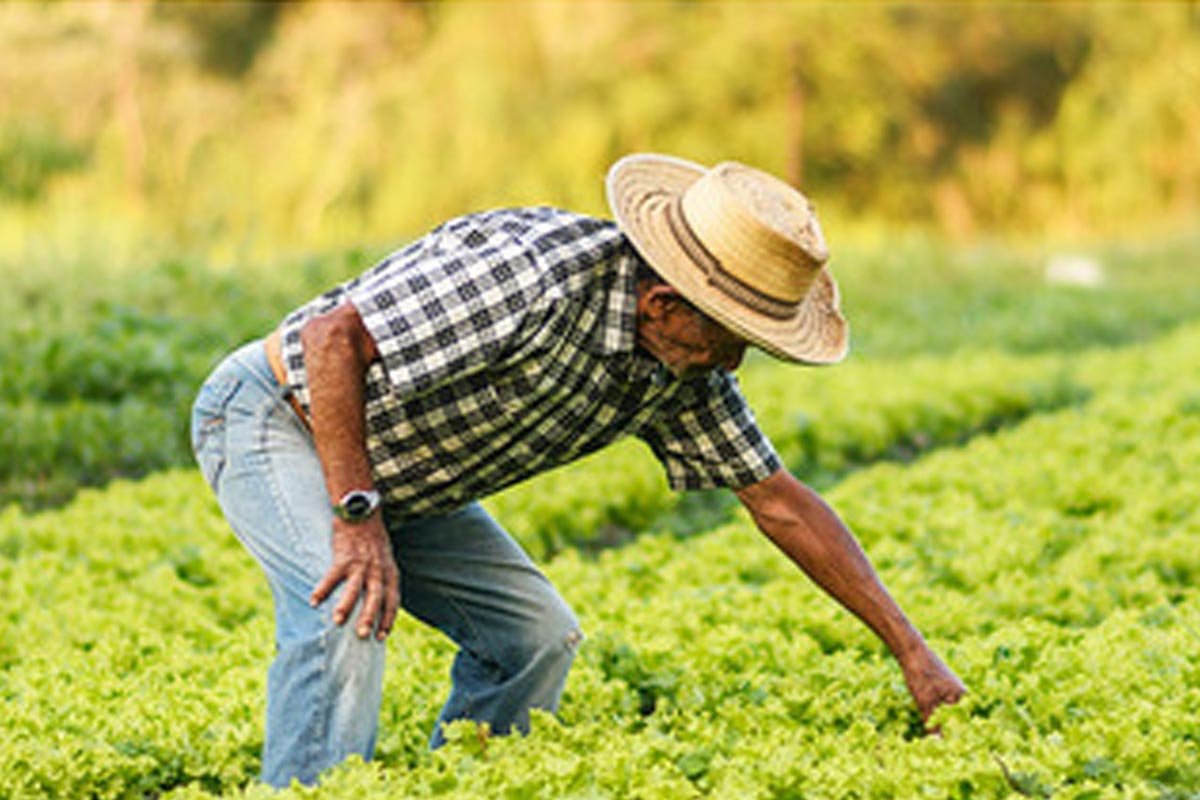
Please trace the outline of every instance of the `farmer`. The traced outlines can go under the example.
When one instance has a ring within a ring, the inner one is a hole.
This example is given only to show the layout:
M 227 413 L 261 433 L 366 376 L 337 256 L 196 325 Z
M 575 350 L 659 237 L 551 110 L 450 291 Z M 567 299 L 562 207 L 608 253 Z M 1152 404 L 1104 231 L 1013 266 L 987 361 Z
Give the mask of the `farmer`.
M 192 430 L 197 459 L 234 531 L 265 571 L 275 602 L 277 654 L 269 672 L 263 779 L 272 785 L 314 781 L 322 770 L 355 753 L 370 759 L 375 743 L 387 637 L 401 607 L 457 642 L 450 693 L 433 732 L 432 746 L 442 743 L 442 723 L 462 718 L 486 722 L 494 732 L 526 729 L 530 708 L 555 710 L 581 635 L 574 613 L 516 543 L 478 504 L 476 499 L 634 433 L 651 447 L 675 490 L 731 487 L 761 530 L 814 581 L 867 624 L 894 654 L 921 715 L 958 699 L 965 689 L 890 598 L 853 536 L 826 503 L 789 473 L 757 425 L 731 374 L 751 344 L 788 363 L 832 364 L 847 353 L 848 334 L 818 223 L 805 196 L 776 178 L 731 161 L 710 169 L 676 158 L 643 154 L 622 158 L 608 174 L 608 197 L 616 223 L 543 207 L 489 211 L 453 219 L 363 273 L 291 313 L 267 339 L 243 346 L 214 370 L 195 402 Z

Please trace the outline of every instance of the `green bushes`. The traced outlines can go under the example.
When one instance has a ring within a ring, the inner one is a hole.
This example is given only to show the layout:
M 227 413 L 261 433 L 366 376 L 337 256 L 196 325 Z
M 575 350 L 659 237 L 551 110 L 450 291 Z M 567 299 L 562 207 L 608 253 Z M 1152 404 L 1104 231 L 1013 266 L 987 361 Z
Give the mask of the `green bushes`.
M 57 504 L 69 499 L 79 487 L 100 485 L 115 478 L 142 476 L 153 470 L 191 464 L 187 421 L 195 391 L 216 360 L 241 342 L 267 333 L 289 308 L 335 279 L 331 276 L 360 266 L 363 255 L 356 252 L 289 265 L 269 282 L 257 282 L 194 264 L 168 262 L 145 274 L 126 275 L 114 264 L 97 276 L 26 272 L 13 277 L 11 292 L 0 300 L 0 498 L 0 505 L 15 501 L 29 509 Z
M 0 451 L 5 453 L 0 487 L 7 498 L 17 497 L 38 504 L 60 503 L 72 497 L 80 485 L 105 483 L 117 475 L 135 476 L 177 464 L 182 446 L 181 409 L 178 405 L 160 405 L 135 398 L 114 403 L 99 403 L 76 399 L 52 404 L 25 402 L 0 404 Z
M 135 476 L 180 463 L 187 450 L 185 419 L 203 362 L 186 328 L 171 320 L 150 318 L 125 308 L 104 312 L 99 321 L 81 331 L 68 327 L 56 333 L 12 331 L 0 360 L 0 440 L 4 457 L 0 462 L 0 501 L 17 499 L 33 507 L 68 499 L 80 485 L 96 485 L 122 475 Z
M 45 127 L 10 123 L 0 129 L 0 201 L 28 203 L 40 198 L 48 183 L 55 175 L 70 172 L 84 166 L 88 160 L 86 151 L 77 145 L 67 141 L 57 131 Z

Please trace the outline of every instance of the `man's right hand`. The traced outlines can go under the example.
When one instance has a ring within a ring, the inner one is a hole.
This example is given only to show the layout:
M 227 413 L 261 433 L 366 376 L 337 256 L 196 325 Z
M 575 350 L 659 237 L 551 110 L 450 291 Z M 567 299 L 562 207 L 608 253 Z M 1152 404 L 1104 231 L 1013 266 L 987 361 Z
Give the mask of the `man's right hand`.
M 377 513 L 365 522 L 351 523 L 335 518 L 332 542 L 333 564 L 310 596 L 310 602 L 314 607 L 323 602 L 342 582 L 347 583 L 333 615 L 334 623 L 340 625 L 346 621 L 360 596 L 365 597 L 356 625 L 358 637 L 365 638 L 375 629 L 377 638 L 382 642 L 390 632 L 398 612 L 400 592 L 398 571 L 389 537 L 383 524 L 381 515 Z

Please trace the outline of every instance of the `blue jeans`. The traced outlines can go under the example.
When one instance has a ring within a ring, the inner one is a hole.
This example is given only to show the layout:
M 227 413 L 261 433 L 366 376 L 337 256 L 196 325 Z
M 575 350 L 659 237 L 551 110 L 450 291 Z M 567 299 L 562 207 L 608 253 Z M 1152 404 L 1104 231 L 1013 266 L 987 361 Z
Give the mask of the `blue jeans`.
M 276 655 L 269 672 L 262 780 L 284 787 L 294 778 L 312 784 L 322 770 L 356 753 L 368 760 L 373 754 L 381 699 L 385 643 L 356 637 L 352 620 L 339 627 L 331 620 L 341 589 L 314 610 L 307 599 L 331 564 L 332 511 L 311 435 L 287 402 L 287 392 L 272 376 L 262 342 L 251 342 L 225 359 L 206 380 L 193 406 L 192 441 L 199 465 L 236 535 L 262 567 L 273 595 L 276 626 Z M 399 570 L 402 605 L 410 614 L 444 632 L 460 647 L 451 670 L 452 687 L 431 738 L 432 747 L 442 743 L 442 723 L 463 718 L 488 723 L 493 731 L 527 730 L 530 708 L 556 709 L 581 634 L 573 612 L 521 548 L 476 502 L 446 515 L 399 521 L 394 509 L 383 509 Z

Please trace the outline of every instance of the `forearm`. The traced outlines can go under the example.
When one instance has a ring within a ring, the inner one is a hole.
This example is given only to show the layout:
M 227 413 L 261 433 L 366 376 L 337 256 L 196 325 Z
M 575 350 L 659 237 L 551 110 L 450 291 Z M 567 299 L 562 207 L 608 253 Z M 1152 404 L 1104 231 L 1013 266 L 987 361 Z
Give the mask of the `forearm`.
M 865 623 L 888 647 L 901 663 L 910 654 L 925 649 L 922 637 L 906 617 L 885 588 L 857 540 L 828 505 L 817 494 L 792 478 L 783 498 L 773 505 L 759 510 L 751 509 L 760 528 L 798 567 L 826 592 Z
M 348 490 L 369 488 L 373 483 L 365 439 L 364 378 L 369 365 L 379 354 L 354 307 L 347 304 L 309 322 L 301 331 L 310 395 L 310 415 L 314 441 L 331 501 L 337 502 Z M 332 564 L 310 596 L 312 606 L 322 604 L 335 588 L 344 583 L 345 588 L 331 616 L 339 626 L 348 619 L 356 603 L 361 602 L 356 631 L 361 638 L 369 635 L 373 627 L 380 641 L 390 633 L 399 604 L 399 577 L 390 541 L 379 513 L 354 522 L 335 517 L 332 524 Z
M 886 590 L 856 539 L 833 511 L 820 497 L 785 470 L 780 470 L 762 482 L 738 491 L 738 496 L 753 516 L 760 529 L 817 584 L 870 627 L 886 644 L 900 664 L 910 691 L 923 718 L 927 720 L 938 706 L 957 701 L 965 691 L 964 685 L 929 647 Z
M 310 419 L 316 450 L 322 466 L 330 499 L 335 501 L 351 489 L 371 487 L 371 470 L 365 443 L 364 376 L 368 366 L 358 333 L 350 326 L 337 323 L 336 318 L 320 318 L 308 324 L 301 333 L 310 397 Z

